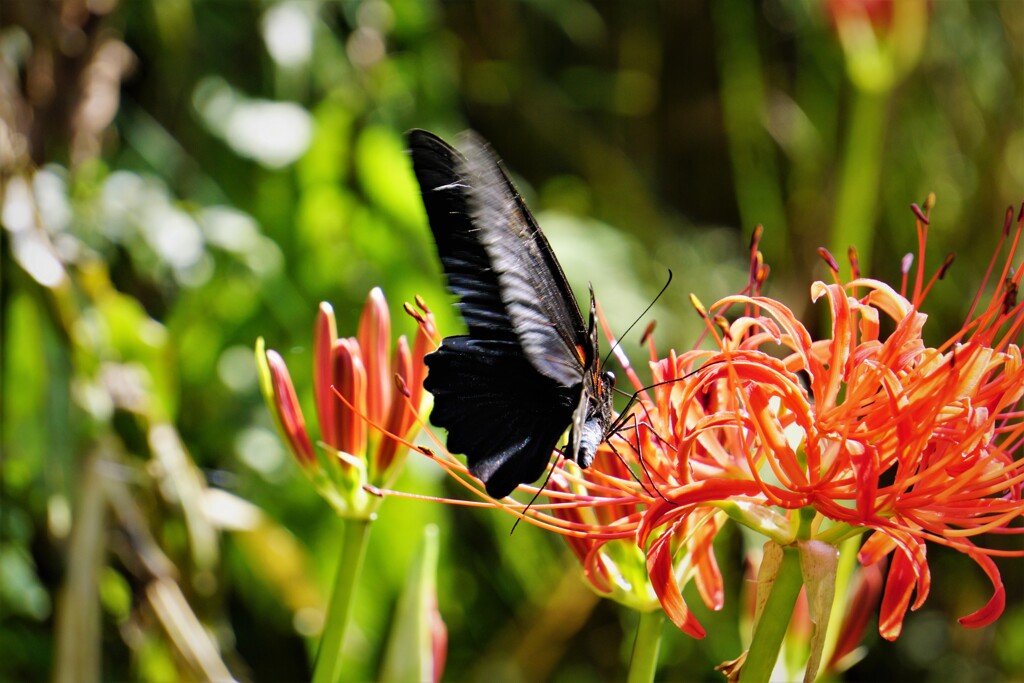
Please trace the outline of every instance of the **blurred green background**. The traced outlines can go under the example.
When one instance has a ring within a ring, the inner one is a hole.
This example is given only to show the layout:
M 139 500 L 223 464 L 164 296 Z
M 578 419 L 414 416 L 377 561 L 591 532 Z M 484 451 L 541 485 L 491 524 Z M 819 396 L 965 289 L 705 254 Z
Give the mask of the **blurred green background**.
M 747 241 L 755 224 L 765 224 L 763 251 L 773 270 L 766 291 L 813 321 L 808 285 L 827 275 L 816 248 L 828 245 L 842 265 L 851 240 L 866 272 L 898 285 L 901 257 L 918 244 L 909 205 L 936 191 L 926 270 L 930 275 L 951 250 L 958 260 L 927 301 L 929 341 L 937 343 L 960 325 L 996 243 L 1006 206 L 1024 200 L 1024 4 L 1018 1 L 881 2 L 789 0 L 689 2 L 476 1 L 4 0 L 0 7 L 0 179 L 2 186 L 2 505 L 0 517 L 0 679 L 43 681 L 68 666 L 99 667 L 103 680 L 171 681 L 202 677 L 211 655 L 179 639 L 201 623 L 219 645 L 222 661 L 239 680 L 272 681 L 305 679 L 337 557 L 339 523 L 284 451 L 260 395 L 251 350 L 258 335 L 284 354 L 311 417 L 310 339 L 318 301 L 332 302 L 343 334 L 352 334 L 368 289 L 383 286 L 399 332 L 415 331 L 400 304 L 422 294 L 447 334 L 457 330 L 402 143 L 402 131 L 421 126 L 448 137 L 471 127 L 487 138 L 515 176 L 578 292 L 591 280 L 614 328 L 622 331 L 656 293 L 671 267 L 677 279 L 654 309 L 659 349 L 691 347 L 700 330 L 688 293 L 709 304 L 746 284 Z M 427 521 L 440 525 L 439 605 L 449 630 L 447 680 L 619 680 L 636 621 L 590 592 L 562 541 L 498 513 L 391 498 L 374 526 L 349 649 L 353 681 L 376 678 L 397 595 Z M 934 550 L 932 595 L 895 644 L 882 643 L 870 625 L 868 657 L 847 674 L 849 680 L 1024 680 L 1024 571 L 1019 560 L 1000 561 L 1009 607 L 997 625 L 971 632 L 954 621 L 984 603 L 990 586 L 968 558 Z M 725 533 L 719 559 L 729 583 L 724 615 L 698 614 L 710 633 L 702 643 L 671 633 L 661 653 L 664 680 L 721 680 L 711 667 L 738 654 L 739 540 Z M 432 463 L 413 455 L 397 489 L 431 495 L 460 495 Z

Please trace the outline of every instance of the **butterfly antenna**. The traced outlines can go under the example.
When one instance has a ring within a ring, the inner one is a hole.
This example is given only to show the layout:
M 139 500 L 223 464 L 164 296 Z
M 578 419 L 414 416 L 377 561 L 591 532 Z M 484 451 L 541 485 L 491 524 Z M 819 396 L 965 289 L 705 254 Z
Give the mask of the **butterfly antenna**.
M 521 516 L 517 517 L 510 531 L 510 536 L 512 535 L 520 522 L 535 502 L 541 493 L 545 490 L 556 467 L 558 461 L 556 457 L 552 462 L 542 485 L 538 489 L 524 509 Z
M 659 497 L 668 501 L 658 488 L 647 466 L 640 449 L 639 424 L 635 414 L 629 414 L 629 410 L 638 400 L 647 417 L 646 424 L 652 434 L 663 444 L 668 446 L 668 441 L 654 429 L 648 408 L 639 398 L 642 393 L 654 388 L 671 384 L 688 378 L 713 365 L 725 362 L 724 360 L 715 360 L 689 372 L 681 377 L 665 380 L 644 387 L 630 395 L 625 407 L 618 417 L 607 430 L 605 439 L 616 455 L 625 465 L 626 463 L 610 441 L 611 437 L 618 434 L 627 427 L 629 420 L 633 421 L 632 427 L 635 431 L 637 445 L 635 449 L 642 469 L 654 488 Z M 650 496 L 650 492 L 646 487 L 627 466 L 632 475 Z M 614 389 L 621 394 L 626 395 L 622 390 Z
M 601 365 L 602 371 L 614 352 L 620 345 L 621 341 L 650 310 L 659 299 L 665 292 L 669 286 L 673 278 L 673 274 L 670 268 L 668 271 L 668 277 L 665 283 L 659 292 L 643 311 L 627 328 L 613 344 Z
M 700 372 L 714 365 L 726 362 L 726 359 L 718 359 L 707 363 L 679 377 L 668 379 L 645 386 L 633 393 L 629 394 L 617 388 L 613 388 L 614 391 L 624 396 L 629 396 L 626 406 L 620 414 L 613 426 L 621 426 L 628 418 L 626 414 L 628 410 L 634 403 L 638 402 L 641 395 L 651 389 L 675 383 L 687 379 Z M 646 406 L 640 401 L 641 406 L 647 411 Z
M 610 437 L 618 434 L 628 426 L 628 422 L 632 420 L 637 445 L 634 449 L 637 454 L 640 465 L 648 479 L 655 488 L 656 493 L 664 500 L 668 501 L 658 488 L 647 466 L 640 449 L 639 428 L 640 423 L 635 414 L 629 414 L 629 408 L 639 401 L 640 392 L 635 392 L 629 399 L 624 409 L 610 427 L 608 431 L 609 438 L 608 442 L 610 447 L 615 450 L 610 441 Z M 642 424 L 646 424 L 651 433 L 664 445 L 668 447 L 668 442 L 654 429 L 649 410 L 644 402 L 640 401 L 641 407 L 646 414 L 647 420 Z M 678 378 L 667 382 L 673 382 L 684 378 Z M 624 391 L 619 393 L 626 395 Z M 644 487 L 649 495 L 649 491 Z

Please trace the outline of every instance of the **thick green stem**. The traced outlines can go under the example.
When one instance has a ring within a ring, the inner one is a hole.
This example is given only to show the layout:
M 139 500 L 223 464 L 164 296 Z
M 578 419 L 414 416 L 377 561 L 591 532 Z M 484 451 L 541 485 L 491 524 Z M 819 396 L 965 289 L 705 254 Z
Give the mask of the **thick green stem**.
M 757 223 L 767 227 L 760 245 L 772 265 L 784 272 L 791 259 L 791 250 L 788 244 L 785 204 L 779 179 L 776 145 L 766 129 L 766 89 L 757 41 L 757 19 L 755 6 L 746 0 L 717 0 L 710 4 L 717 38 L 721 101 L 734 179 L 734 188 L 741 216 L 743 233 L 749 237 Z
M 648 683 L 654 680 L 656 672 L 665 616 L 663 611 L 659 610 L 639 612 L 639 620 L 636 638 L 633 646 L 628 677 L 628 683 Z
M 833 256 L 842 263 L 849 247 L 854 246 L 858 251 L 861 271 L 869 276 L 881 174 L 888 92 L 869 92 L 859 90 L 855 92 L 840 175 L 831 248 Z
M 336 572 L 335 581 L 327 611 L 326 621 L 320 643 L 313 676 L 313 683 L 336 683 L 341 680 L 343 671 L 341 654 L 348 623 L 351 616 L 356 584 L 361 571 L 368 539 L 371 520 L 363 519 L 347 519 L 345 523 L 339 562 Z
M 102 459 L 94 455 L 86 461 L 78 492 L 74 521 L 69 544 L 68 567 L 57 608 L 55 634 L 56 650 L 53 679 L 58 683 L 77 681 L 88 683 L 101 680 L 101 608 L 97 590 L 106 547 L 106 504 L 102 482 Z
M 769 681 L 779 655 L 783 639 L 789 623 L 793 609 L 803 583 L 799 553 L 795 547 L 786 547 L 783 552 L 783 559 L 755 629 L 750 647 L 741 671 L 740 679 L 741 683 L 757 683 Z

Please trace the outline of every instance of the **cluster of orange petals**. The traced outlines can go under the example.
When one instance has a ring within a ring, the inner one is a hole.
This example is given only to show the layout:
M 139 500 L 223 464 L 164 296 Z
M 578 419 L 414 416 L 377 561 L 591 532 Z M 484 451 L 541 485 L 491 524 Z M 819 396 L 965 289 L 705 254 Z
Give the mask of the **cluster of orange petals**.
M 407 305 L 407 311 L 419 324 L 412 349 L 404 336 L 399 337 L 392 356 L 391 322 L 386 300 L 380 288 L 374 288 L 367 297 L 355 337 L 338 337 L 334 311 L 328 303 L 321 303 L 315 322 L 313 357 L 313 379 L 315 404 L 320 432 L 319 444 L 330 451 L 327 462 L 343 470 L 367 471 L 368 481 L 376 485 L 386 485 L 399 467 L 404 448 L 400 438 L 409 434 L 414 426 L 423 395 L 422 381 L 427 371 L 422 358 L 437 341 L 432 315 L 420 301 L 420 310 Z M 285 362 L 277 351 L 267 349 L 265 356 L 268 402 L 290 449 L 306 471 L 319 471 L 320 463 Z
M 1021 533 L 1023 461 L 1019 456 L 1024 429 L 1024 412 L 1017 406 L 1024 392 L 1024 365 L 1017 342 L 1024 324 L 1024 304 L 1016 301 L 1022 268 L 1011 269 L 1024 225 L 1024 206 L 1015 218 L 1010 210 L 1003 235 L 1009 254 L 997 273 L 995 256 L 984 281 L 995 285 L 985 304 L 977 297 L 963 327 L 939 346 L 928 346 L 923 339 L 926 316 L 919 307 L 950 261 L 926 283 L 921 267 L 909 278 L 911 259 L 905 259 L 901 290 L 859 275 L 852 253 L 853 278 L 842 283 L 834 260 L 823 251 L 835 281 L 811 285 L 812 300 L 827 302 L 832 322 L 830 337 L 816 340 L 785 304 L 757 294 L 767 272 L 754 245 L 750 291 L 718 301 L 704 317 L 719 349 L 694 351 L 658 360 L 651 349 L 655 388 L 640 393 L 635 418 L 603 447 L 591 469 L 559 468 L 545 492 L 550 502 L 530 507 L 508 502 L 505 507 L 565 536 L 596 587 L 609 592 L 613 574 L 603 549 L 610 540 L 632 538 L 645 554 L 649 579 L 667 615 L 683 630 L 698 638 L 705 633 L 681 597 L 680 586 L 692 580 L 708 608 L 719 609 L 725 597 L 711 542 L 728 517 L 742 520 L 783 543 L 795 540 L 798 515 L 812 513 L 814 519 L 804 536 L 834 543 L 852 535 L 868 532 L 858 558 L 867 566 L 893 555 L 883 595 L 879 631 L 888 640 L 898 637 L 907 607 L 918 608 L 930 593 L 927 543 L 940 543 L 970 556 L 995 586 L 988 604 L 959 621 L 970 628 L 989 624 L 1003 612 L 1005 594 L 993 557 L 1021 557 L 1024 552 L 978 545 L 981 535 Z M 927 240 L 927 217 L 915 206 L 922 264 Z M 439 457 L 449 469 L 464 474 L 455 459 Z M 640 384 L 627 365 L 630 381 Z

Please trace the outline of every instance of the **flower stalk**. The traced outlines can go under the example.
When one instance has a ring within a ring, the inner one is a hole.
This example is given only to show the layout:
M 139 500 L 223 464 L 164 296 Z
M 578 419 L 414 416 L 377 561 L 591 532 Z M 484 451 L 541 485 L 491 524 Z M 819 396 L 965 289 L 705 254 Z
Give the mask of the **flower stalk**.
M 627 679 L 628 683 L 648 683 L 655 680 L 665 617 L 664 612 L 660 610 L 638 611 L 639 618 L 636 636 L 633 646 Z
M 762 683 L 770 680 L 798 597 L 803 586 L 800 555 L 794 546 L 783 548 L 768 542 L 758 578 L 758 602 L 760 606 L 749 650 L 740 670 L 740 683 Z
M 833 253 L 843 253 L 849 245 L 858 245 L 862 258 L 862 267 L 869 270 L 873 248 L 877 210 L 879 179 L 882 175 L 882 161 L 885 148 L 885 138 L 890 92 L 855 90 L 851 95 L 852 104 L 842 158 L 835 207 L 835 214 L 831 244 Z
M 321 438 L 315 442 L 309 435 L 296 392 L 283 358 L 275 351 L 266 349 L 262 338 L 256 342 L 256 357 L 263 394 L 282 436 L 304 474 L 344 522 L 342 545 L 314 670 L 314 683 L 337 683 L 343 674 L 342 652 L 352 612 L 353 598 L 362 568 L 370 527 L 382 499 L 367 490 L 391 485 L 402 470 L 411 438 L 418 427 L 423 400 L 424 355 L 436 344 L 437 334 L 431 313 L 419 299 L 416 308 L 406 304 L 406 311 L 418 322 L 418 332 L 412 347 L 400 336 L 391 355 L 391 321 L 383 292 L 377 287 L 368 294 L 355 337 L 339 338 L 333 310 L 329 304 L 321 303 L 314 326 L 313 359 L 313 391 Z
M 314 668 L 313 683 L 338 683 L 343 678 L 343 666 L 342 651 L 353 608 L 355 591 L 364 561 L 372 518 L 343 520 L 344 530 L 335 579 L 326 613 L 325 623 Z
M 884 156 L 889 104 L 895 87 L 919 62 L 927 32 L 929 8 L 928 0 L 827 0 L 825 8 L 841 46 L 852 91 L 852 102 L 842 155 L 831 244 L 834 255 L 844 253 L 849 246 L 856 245 L 862 255 L 862 269 L 870 272 L 877 215 L 877 203 Z

